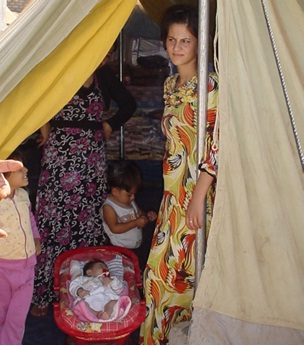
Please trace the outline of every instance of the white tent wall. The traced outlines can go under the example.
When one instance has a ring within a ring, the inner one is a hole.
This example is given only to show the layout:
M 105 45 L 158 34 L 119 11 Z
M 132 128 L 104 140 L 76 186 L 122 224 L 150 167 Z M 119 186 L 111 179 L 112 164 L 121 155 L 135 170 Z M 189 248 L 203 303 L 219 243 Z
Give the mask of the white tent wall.
M 194 301 L 194 311 L 188 338 L 188 344 L 303 344 L 304 293 L 303 288 L 303 228 L 303 173 L 278 70 L 271 43 L 261 0 L 218 0 L 219 68 L 219 107 L 220 129 L 219 170 L 216 200 L 204 267 Z M 268 14 L 301 144 L 303 149 L 303 94 L 304 90 L 303 81 L 303 4 L 296 0 L 265 0 Z
M 1 0 L 0 3 L 0 31 L 5 30 L 6 26 L 7 28 L 6 21 L 5 13 L 6 7 L 6 0 Z
M 22 79 L 30 71 L 59 45 L 70 33 L 88 14 L 100 0 L 90 0 L 85 2 L 80 0 L 61 1 L 57 0 L 50 1 L 42 0 L 37 0 L 31 2 L 26 12 L 22 13 L 0 36 L 0 101 L 2 101 L 9 93 Z

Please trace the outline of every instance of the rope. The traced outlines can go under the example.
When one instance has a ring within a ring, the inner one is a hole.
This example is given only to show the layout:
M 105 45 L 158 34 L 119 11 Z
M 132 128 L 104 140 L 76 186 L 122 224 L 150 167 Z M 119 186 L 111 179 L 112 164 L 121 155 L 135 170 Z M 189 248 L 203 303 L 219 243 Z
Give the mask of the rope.
M 291 105 L 288 94 L 284 77 L 282 70 L 280 61 L 273 34 L 265 2 L 265 0 L 261 0 L 264 14 L 266 21 L 270 38 L 271 40 L 272 46 L 276 61 L 280 77 L 284 94 L 286 103 L 288 110 L 291 122 L 295 140 L 297 146 L 298 152 L 302 167 L 304 173 L 304 158 L 296 126 L 295 122 Z
M 215 32 L 213 44 L 214 48 L 214 64 L 215 72 L 219 78 L 219 64 L 217 44 L 218 44 L 218 18 L 217 9 L 216 11 L 215 28 Z M 212 150 L 215 151 L 218 149 L 219 135 L 220 120 L 219 119 L 219 111 L 218 113 L 219 108 L 218 103 L 219 105 L 219 97 L 218 100 L 216 116 L 213 134 L 213 140 L 214 142 L 212 146 Z

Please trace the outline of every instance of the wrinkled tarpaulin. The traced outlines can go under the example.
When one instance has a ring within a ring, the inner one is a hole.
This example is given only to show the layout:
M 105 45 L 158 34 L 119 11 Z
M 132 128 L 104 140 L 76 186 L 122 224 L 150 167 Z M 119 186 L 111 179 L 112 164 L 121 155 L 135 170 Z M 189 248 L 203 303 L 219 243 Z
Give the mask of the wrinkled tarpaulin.
M 303 318 L 304 314 L 303 241 L 303 174 L 276 63 L 272 49 L 261 0 L 218 0 L 219 50 L 219 77 L 220 84 L 219 99 L 220 131 L 219 172 L 214 214 L 207 249 L 206 261 L 194 302 L 194 311 L 189 340 L 190 344 L 303 344 Z M 301 144 L 303 149 L 304 112 L 303 27 L 303 2 L 295 0 L 265 0 L 266 6 Z

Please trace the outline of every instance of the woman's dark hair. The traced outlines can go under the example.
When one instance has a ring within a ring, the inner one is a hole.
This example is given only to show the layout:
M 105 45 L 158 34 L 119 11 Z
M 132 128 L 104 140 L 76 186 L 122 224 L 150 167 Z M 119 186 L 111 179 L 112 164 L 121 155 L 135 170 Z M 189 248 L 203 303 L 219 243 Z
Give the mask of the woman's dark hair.
M 113 161 L 109 164 L 108 171 L 108 181 L 109 189 L 116 188 L 123 189 L 128 192 L 135 187 L 137 191 L 142 187 L 143 178 L 141 171 L 137 165 L 133 161 L 123 160 L 119 160 L 117 161 Z
M 190 6 L 181 4 L 177 4 L 168 8 L 165 12 L 162 19 L 161 24 L 161 39 L 163 43 L 164 48 L 166 49 L 166 40 L 168 35 L 169 27 L 173 24 L 186 24 L 189 31 L 198 39 L 198 11 L 194 8 Z

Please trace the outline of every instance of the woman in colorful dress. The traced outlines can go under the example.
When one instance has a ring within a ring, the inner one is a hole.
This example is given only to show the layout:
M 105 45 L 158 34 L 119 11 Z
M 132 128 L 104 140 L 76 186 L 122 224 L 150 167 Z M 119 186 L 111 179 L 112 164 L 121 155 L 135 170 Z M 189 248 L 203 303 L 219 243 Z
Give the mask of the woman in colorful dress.
M 213 133 L 216 114 L 218 87 L 216 75 L 210 74 L 209 79 L 209 87 L 206 133 L 204 156 L 199 167 L 200 175 L 196 186 L 197 152 L 197 84 L 198 16 L 196 10 L 184 5 L 175 5 L 167 10 L 163 18 L 161 28 L 162 39 L 172 63 L 177 67 L 178 73 L 167 78 L 164 85 L 164 95 L 165 107 L 162 122 L 162 129 L 167 139 L 163 165 L 164 192 L 153 237 L 150 253 L 144 275 L 144 284 L 147 313 L 146 318 L 141 327 L 140 340 L 141 344 L 167 344 L 170 330 L 174 324 L 191 319 L 191 305 L 194 295 L 195 269 L 195 246 L 196 230 L 203 226 L 204 202 L 206 198 L 208 206 L 207 210 L 208 214 L 207 219 L 210 219 L 215 189 L 216 169 L 216 152 L 212 151 Z
M 107 196 L 107 179 L 106 142 L 112 131 L 118 130 L 132 115 L 136 108 L 135 100 L 108 66 L 101 66 L 83 85 L 64 108 L 47 124 L 41 129 L 42 137 L 41 142 L 44 146 L 36 203 L 36 218 L 41 237 L 42 249 L 36 268 L 34 293 L 31 313 L 36 316 L 42 316 L 47 313 L 49 304 L 54 301 L 53 280 L 53 269 L 55 260 L 59 254 L 67 250 L 82 247 L 102 245 L 107 245 L 109 241 L 104 232 L 101 220 L 99 216 L 99 210 Z M 108 108 L 111 98 L 118 106 L 118 112 L 111 118 L 106 121 L 102 119 L 104 111 Z

